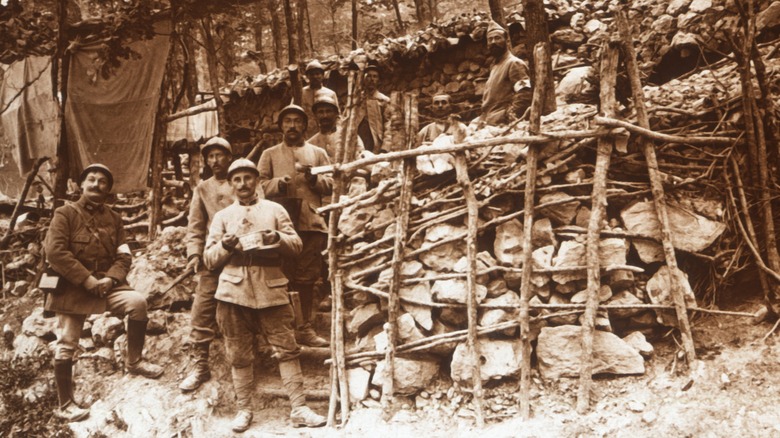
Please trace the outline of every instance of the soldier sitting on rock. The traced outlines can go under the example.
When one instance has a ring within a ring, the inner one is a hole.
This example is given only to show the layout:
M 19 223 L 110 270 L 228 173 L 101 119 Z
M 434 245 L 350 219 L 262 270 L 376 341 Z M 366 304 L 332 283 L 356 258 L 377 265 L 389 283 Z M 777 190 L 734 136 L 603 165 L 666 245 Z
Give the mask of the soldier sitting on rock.
M 142 358 L 147 322 L 147 303 L 144 295 L 132 289 L 125 280 L 131 265 L 131 252 L 125 241 L 125 233 L 120 215 L 104 204 L 113 186 L 113 175 L 105 165 L 93 164 L 84 169 L 80 176 L 81 197 L 77 202 L 68 204 L 56 209 L 45 241 L 45 250 L 49 266 L 60 276 L 58 285 L 53 292 L 46 295 L 45 310 L 56 312 L 58 319 L 58 336 L 54 358 L 54 371 L 60 406 L 55 411 L 56 416 L 66 421 L 80 421 L 88 416 L 90 410 L 79 407 L 74 401 L 72 372 L 73 360 L 87 315 L 108 312 L 127 317 L 127 347 L 125 365 L 127 372 L 149 378 L 158 378 L 164 371 L 162 367 L 148 362 Z
M 433 96 L 431 109 L 434 120 L 420 130 L 417 136 L 417 144 L 432 143 L 440 134 L 454 134 L 457 129 L 462 132 L 466 132 L 466 126 L 455 119 L 457 115 L 453 116 L 452 111 L 451 96 L 445 93 L 440 92 Z
M 252 160 L 238 159 L 229 167 L 228 178 L 238 201 L 216 213 L 211 224 L 204 254 L 204 263 L 209 270 L 222 269 L 216 293 L 217 305 L 217 323 L 225 339 L 226 355 L 231 367 L 232 378 L 239 411 L 231 424 L 233 431 L 242 432 L 249 428 L 253 418 L 252 407 L 252 395 L 254 391 L 254 373 L 255 335 L 263 334 L 273 348 L 273 356 L 279 361 L 279 369 L 285 390 L 289 395 L 292 406 L 290 417 L 294 426 L 318 427 L 325 424 L 325 418 L 306 407 L 302 375 L 299 360 L 300 348 L 296 342 L 293 326 L 294 315 L 287 291 L 288 280 L 281 270 L 281 256 L 294 257 L 301 253 L 302 244 L 285 209 L 277 203 L 258 198 L 256 191 L 259 181 L 259 173 Z

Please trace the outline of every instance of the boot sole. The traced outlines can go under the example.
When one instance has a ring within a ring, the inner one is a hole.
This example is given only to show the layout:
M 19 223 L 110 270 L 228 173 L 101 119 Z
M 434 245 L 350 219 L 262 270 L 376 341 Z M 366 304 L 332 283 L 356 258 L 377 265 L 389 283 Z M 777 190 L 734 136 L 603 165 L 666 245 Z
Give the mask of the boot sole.
M 326 425 L 327 421 L 323 421 L 320 423 L 312 424 L 308 424 L 304 422 L 297 422 L 293 421 L 291 425 L 295 428 L 315 428 L 322 427 Z
M 54 415 L 55 417 L 68 423 L 75 422 L 83 421 L 85 419 L 89 416 L 89 411 L 86 411 L 81 415 L 71 418 L 65 417 L 60 415 L 56 413 Z
M 187 393 L 192 392 L 196 390 L 202 386 L 205 383 L 210 380 L 211 376 L 209 372 L 204 378 L 200 379 L 198 379 L 197 384 L 194 386 L 187 386 L 183 385 L 183 382 L 179 387 L 179 388 L 183 393 Z

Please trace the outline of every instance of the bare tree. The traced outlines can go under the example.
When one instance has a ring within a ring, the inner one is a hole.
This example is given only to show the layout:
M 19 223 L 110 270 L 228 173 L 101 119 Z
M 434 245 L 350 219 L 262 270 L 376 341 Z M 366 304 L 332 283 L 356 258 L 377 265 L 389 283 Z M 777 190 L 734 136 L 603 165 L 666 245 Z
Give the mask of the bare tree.
M 282 0 L 284 11 L 286 29 L 287 33 L 288 47 L 288 64 L 292 64 L 297 63 L 299 59 L 298 48 L 298 41 L 295 29 L 295 20 L 291 4 L 291 0 Z
M 503 27 L 506 27 L 506 21 L 505 21 L 503 8 L 501 0 L 489 0 L 489 6 L 492 19 Z M 533 53 L 532 49 L 529 53 Z

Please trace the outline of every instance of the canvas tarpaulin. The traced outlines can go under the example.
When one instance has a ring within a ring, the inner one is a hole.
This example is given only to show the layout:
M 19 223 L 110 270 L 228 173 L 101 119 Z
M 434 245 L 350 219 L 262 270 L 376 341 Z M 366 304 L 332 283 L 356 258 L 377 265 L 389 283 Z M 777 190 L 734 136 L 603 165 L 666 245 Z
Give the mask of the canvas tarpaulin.
M 60 114 L 59 105 L 52 94 L 51 71 L 51 58 L 35 56 L 14 63 L 5 71 L 0 91 L 0 110 L 6 108 L 1 117 L 5 140 L 13 146 L 12 153 L 20 173 L 23 175 L 30 171 L 36 159 L 55 156 L 60 134 Z
M 215 100 L 213 99 L 186 110 L 195 114 L 186 116 L 170 121 L 167 125 L 167 141 L 175 141 L 185 139 L 190 142 L 197 142 L 203 139 L 209 139 L 219 133 L 218 119 Z
M 107 165 L 114 174 L 114 192 L 125 192 L 145 189 L 150 165 L 152 140 L 161 84 L 169 48 L 169 22 L 155 24 L 156 36 L 150 40 L 133 42 L 128 46 L 141 57 L 124 60 L 106 79 L 96 70 L 99 46 L 80 48 L 71 58 L 67 100 L 65 112 L 68 141 L 74 164 L 71 170 L 76 173 L 89 164 L 98 162 Z

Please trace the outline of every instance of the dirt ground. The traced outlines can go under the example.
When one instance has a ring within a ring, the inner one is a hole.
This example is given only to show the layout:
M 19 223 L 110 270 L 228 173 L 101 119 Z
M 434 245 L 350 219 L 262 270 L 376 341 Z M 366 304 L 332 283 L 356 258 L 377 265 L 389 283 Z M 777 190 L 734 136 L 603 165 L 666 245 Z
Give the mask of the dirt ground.
M 652 436 L 675 437 L 780 437 L 780 419 L 775 406 L 780 390 L 780 331 L 761 341 L 773 326 L 768 321 L 754 326 L 748 318 L 698 315 L 693 320 L 693 332 L 699 358 L 691 377 L 679 373 L 678 350 L 671 333 L 655 342 L 656 355 L 648 361 L 646 375 L 620 378 L 599 378 L 594 382 L 593 408 L 589 414 L 580 417 L 574 410 L 578 385 L 576 378 L 544 383 L 533 375 L 532 419 L 524 422 L 516 416 L 518 382 L 510 381 L 486 390 L 487 426 L 479 431 L 474 425 L 473 412 L 457 391 L 450 391 L 445 376 L 434 383 L 428 392 L 441 398 L 416 409 L 414 399 L 399 399 L 399 405 L 406 405 L 387 423 L 376 403 L 357 408 L 344 428 L 294 429 L 287 424 L 289 404 L 283 399 L 258 395 L 255 407 L 255 420 L 251 429 L 241 435 L 247 437 L 293 436 L 330 437 L 486 436 L 497 437 L 635 437 Z M 82 359 L 77 370 L 77 398 L 91 406 L 90 419 L 71 425 L 77 437 L 136 437 L 140 436 L 223 437 L 235 436 L 228 427 L 234 411 L 229 371 L 225 365 L 217 366 L 212 380 L 193 394 L 181 395 L 176 386 L 187 369 L 186 354 L 179 339 L 172 336 L 151 337 L 147 349 L 155 360 L 166 363 L 167 370 L 161 381 L 152 381 L 116 372 L 96 359 Z M 328 369 L 317 361 L 305 361 L 304 366 L 308 388 L 323 391 L 329 388 Z M 281 389 L 278 374 L 271 361 L 261 358 L 258 362 L 260 386 Z M 23 310 L 35 302 L 11 304 L 6 300 L 0 322 L 12 321 Z M 176 313 L 170 319 L 168 332 L 182 330 L 188 322 L 186 313 Z M 757 298 L 727 309 L 752 312 L 761 306 Z M 212 348 L 213 362 L 224 363 L 218 341 Z M 327 401 L 316 401 L 309 404 L 319 413 L 327 413 Z

